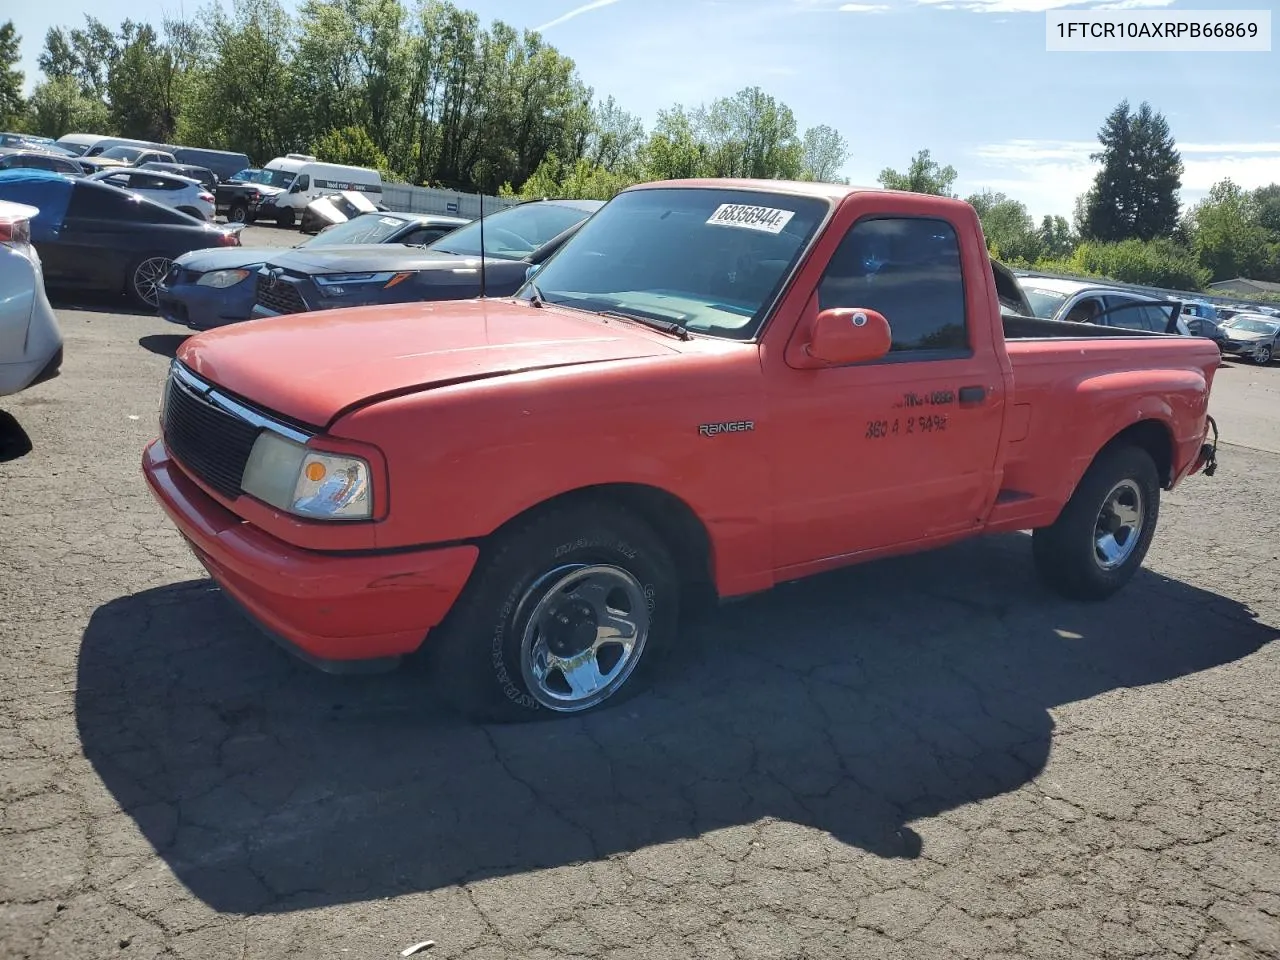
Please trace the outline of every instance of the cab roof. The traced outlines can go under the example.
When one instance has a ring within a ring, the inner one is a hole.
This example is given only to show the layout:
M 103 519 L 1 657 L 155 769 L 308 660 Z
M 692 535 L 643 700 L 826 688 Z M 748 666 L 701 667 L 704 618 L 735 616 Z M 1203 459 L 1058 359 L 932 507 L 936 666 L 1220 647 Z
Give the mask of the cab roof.
M 877 186 L 849 185 L 807 181 L 741 178 L 688 178 L 642 183 L 626 189 L 631 190 L 671 188 L 693 188 L 752 191 L 813 197 L 838 202 L 856 193 L 897 194 L 907 196 L 923 196 L 909 191 L 891 190 Z M 932 196 L 941 203 L 968 207 L 964 201 L 955 198 Z

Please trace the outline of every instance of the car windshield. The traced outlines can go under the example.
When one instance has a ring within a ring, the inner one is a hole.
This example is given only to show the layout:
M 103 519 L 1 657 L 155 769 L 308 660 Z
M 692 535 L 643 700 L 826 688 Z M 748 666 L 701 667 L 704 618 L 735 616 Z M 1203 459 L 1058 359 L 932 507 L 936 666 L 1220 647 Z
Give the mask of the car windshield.
M 1233 330 L 1250 333 L 1268 335 L 1274 333 L 1280 325 L 1280 321 L 1270 321 L 1259 318 L 1239 316 L 1227 322 L 1226 326 Z
M 233 179 L 239 181 L 257 183 L 287 189 L 291 184 L 295 175 L 286 171 L 258 169 L 246 169 L 237 173 Z
M 599 312 L 615 312 L 677 324 L 689 331 L 740 339 L 752 338 L 788 276 L 831 207 L 827 200 L 778 193 L 708 188 L 647 188 L 617 195 L 536 273 L 521 295 L 530 298 L 535 285 L 543 301 Z
M 103 151 L 100 156 L 105 159 L 116 159 L 128 161 L 135 161 L 144 152 L 142 148 L 123 146 L 115 146 Z
M 484 218 L 484 251 L 486 256 L 499 259 L 518 260 L 527 256 L 566 230 L 589 217 L 592 211 L 552 202 L 533 202 L 511 208 Z M 426 249 L 438 252 L 471 256 L 480 256 L 480 224 L 477 220 L 428 245 Z
M 315 236 L 303 242 L 298 246 L 317 247 L 346 244 L 380 243 L 393 234 L 403 229 L 406 221 L 401 218 L 380 213 L 367 213 L 327 228 Z
M 1067 295 L 1042 288 L 1024 287 L 1024 292 L 1035 316 L 1039 318 L 1050 319 L 1054 317 L 1060 308 L 1067 299 Z

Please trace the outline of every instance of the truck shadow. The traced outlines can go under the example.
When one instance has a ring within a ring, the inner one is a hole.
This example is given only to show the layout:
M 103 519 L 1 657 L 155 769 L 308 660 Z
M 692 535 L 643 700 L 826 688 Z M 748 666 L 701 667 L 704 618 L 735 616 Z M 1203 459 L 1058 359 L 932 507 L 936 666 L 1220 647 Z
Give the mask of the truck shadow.
M 687 626 L 681 648 L 651 692 L 597 716 L 514 727 L 469 726 L 424 701 L 414 673 L 335 679 L 298 665 L 243 623 L 208 580 L 180 583 L 112 601 L 95 612 L 83 639 L 76 704 L 82 747 L 101 779 L 176 875 L 197 897 L 218 911 L 279 912 L 429 890 L 465 881 L 599 859 L 770 817 L 807 825 L 883 858 L 928 855 L 908 823 L 1020 788 L 1037 776 L 1046 762 L 1054 729 L 1051 708 L 1123 688 L 1169 681 L 1247 657 L 1278 635 L 1237 602 L 1143 571 L 1122 594 L 1103 604 L 1070 604 L 1051 597 L 1031 579 L 1027 537 L 1015 535 L 842 571 L 724 607 Z

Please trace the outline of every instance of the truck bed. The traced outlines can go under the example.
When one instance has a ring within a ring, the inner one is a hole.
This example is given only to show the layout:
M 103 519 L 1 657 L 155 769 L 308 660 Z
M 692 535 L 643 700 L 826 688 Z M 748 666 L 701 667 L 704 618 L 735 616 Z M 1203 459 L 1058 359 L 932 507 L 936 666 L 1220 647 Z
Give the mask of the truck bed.
M 1173 436 L 1158 422 L 1139 427 L 1156 433 L 1156 443 L 1168 442 L 1168 474 L 1176 474 L 1199 449 L 1204 430 L 1204 400 L 1220 362 L 1218 346 L 1208 339 L 1018 316 L 1005 316 L 1004 325 L 1013 381 L 1006 435 L 1006 459 L 993 526 L 999 529 L 1029 529 L 1052 521 L 1098 449 L 1119 432 L 1143 420 L 1183 423 L 1186 436 Z M 1135 383 L 1147 388 L 1141 393 L 1152 399 L 1140 409 L 1134 409 Z M 1169 416 L 1170 409 L 1180 407 L 1193 415 Z M 1080 451 L 1074 459 L 1064 460 L 1064 451 Z M 1090 411 L 1086 420 L 1078 411 Z

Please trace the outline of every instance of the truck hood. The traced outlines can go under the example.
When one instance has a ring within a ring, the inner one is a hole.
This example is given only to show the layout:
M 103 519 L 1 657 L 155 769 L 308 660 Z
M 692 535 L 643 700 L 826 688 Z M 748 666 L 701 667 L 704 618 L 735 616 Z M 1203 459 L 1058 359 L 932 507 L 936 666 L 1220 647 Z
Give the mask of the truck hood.
M 670 355 L 680 352 L 679 343 L 661 333 L 623 323 L 609 323 L 578 312 L 501 300 L 476 300 L 379 306 L 280 316 L 222 327 L 187 339 L 176 358 L 198 375 L 253 404 L 305 424 L 323 428 L 343 414 L 372 401 L 466 381 L 537 369 Z
M 1239 342 L 1248 342 L 1269 339 L 1274 335 L 1270 333 L 1262 333 L 1235 329 L 1228 327 L 1222 329 L 1222 333 L 1229 339 Z
M 452 270 L 468 260 L 472 266 L 478 265 L 478 258 L 427 250 L 421 247 L 401 244 L 373 244 L 366 243 L 327 246 L 318 248 L 291 248 L 277 251 L 268 261 L 268 266 L 308 275 L 319 275 L 354 272 Z M 513 262 L 489 258 L 486 263 L 508 263 Z
M 175 263 L 187 269 L 201 273 L 217 270 L 234 269 L 263 263 L 279 252 L 279 247 L 233 247 L 229 248 L 208 248 L 190 251 L 175 259 Z

